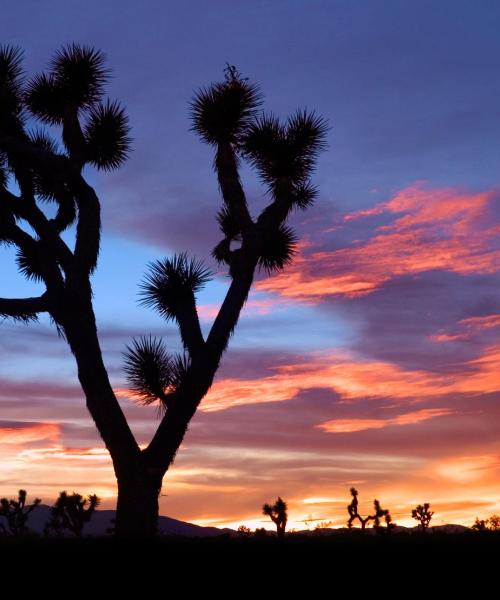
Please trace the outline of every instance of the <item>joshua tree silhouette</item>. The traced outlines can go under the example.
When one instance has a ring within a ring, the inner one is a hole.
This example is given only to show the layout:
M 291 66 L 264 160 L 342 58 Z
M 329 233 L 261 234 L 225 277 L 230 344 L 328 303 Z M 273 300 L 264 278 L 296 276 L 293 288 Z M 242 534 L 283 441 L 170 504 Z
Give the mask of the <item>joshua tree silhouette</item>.
M 425 533 L 435 512 L 429 510 L 430 508 L 430 503 L 424 503 L 423 505 L 419 505 L 414 509 L 412 511 L 412 518 L 416 519 L 419 523 L 421 528 L 422 533 Z
M 30 513 L 41 503 L 41 499 L 35 498 L 34 502 L 30 505 L 26 505 L 27 492 L 21 489 L 18 493 L 18 500 L 4 498 L 0 499 L 0 516 L 4 517 L 7 523 L 8 529 L 8 534 L 15 536 L 26 534 L 28 532 L 27 521 Z M 0 524 L 1 530 L 6 531 L 4 525 Z
M 358 507 L 358 492 L 353 486 L 350 490 L 352 498 L 351 502 L 347 507 L 347 509 L 349 516 L 347 523 L 348 528 L 351 529 L 355 519 L 359 520 L 362 530 L 364 531 L 369 521 L 374 521 L 374 526 L 378 532 L 382 532 L 381 529 L 390 531 L 396 526 L 392 522 L 392 518 L 388 509 L 382 509 L 380 502 L 376 498 L 374 501 L 374 514 L 363 517 L 359 514 Z M 386 524 L 386 528 L 381 528 L 381 519 L 383 518 Z
M 396 526 L 396 524 L 392 522 L 392 518 L 388 509 L 382 509 L 380 502 L 376 498 L 374 501 L 374 509 L 375 513 L 374 518 L 374 527 L 378 533 L 390 533 Z M 387 527 L 381 527 L 381 521 L 382 517 Z
M 479 531 L 484 531 L 488 530 L 488 520 L 480 519 L 477 516 L 476 519 L 474 523 L 471 528 L 472 530 Z
M 182 254 L 153 263 L 142 288 L 144 305 L 155 307 L 165 319 L 177 322 L 186 354 L 180 357 L 169 356 L 161 340 L 146 337 L 133 342 L 126 355 L 126 369 L 132 386 L 144 403 L 159 401 L 165 412 L 150 445 L 140 450 L 116 398 L 102 358 L 93 308 L 90 278 L 97 265 L 101 233 L 100 200 L 82 174 L 85 165 L 108 171 L 123 165 L 130 147 L 128 119 L 122 106 L 103 97 L 108 74 L 101 51 L 72 44 L 57 52 L 48 71 L 24 83 L 21 51 L 11 47 L 0 47 L 0 241 L 18 248 L 18 268 L 25 277 L 41 282 L 46 290 L 38 297 L 0 300 L 0 315 L 26 322 L 35 321 L 39 313 L 48 313 L 74 353 L 87 406 L 112 459 L 118 485 L 116 528 L 117 534 L 151 534 L 156 530 L 159 494 L 164 475 L 173 461 L 198 404 L 210 388 L 251 287 L 257 267 L 269 272 L 282 269 L 292 260 L 296 236 L 285 223 L 291 211 L 311 206 L 317 193 L 310 180 L 318 154 L 324 146 L 326 123 L 312 113 L 299 110 L 284 122 L 258 113 L 262 98 L 258 90 L 229 65 L 224 81 L 198 91 L 190 107 L 194 133 L 215 149 L 214 165 L 222 196 L 222 207 L 217 216 L 224 239 L 213 249 L 213 256 L 229 270 L 230 286 L 206 339 L 202 336 L 196 306 L 196 292 L 210 279 L 209 270 L 199 261 Z M 255 168 L 271 201 L 255 220 L 250 213 L 238 171 L 241 160 Z M 25 120 L 27 113 L 46 124 L 62 126 L 62 148 L 43 131 L 28 133 Z M 73 224 L 77 239 L 71 249 L 60 234 Z M 51 219 L 40 209 L 40 201 L 55 203 L 56 215 Z M 14 178 L 21 193 L 14 193 L 8 183 Z
M 69 495 L 63 490 L 60 494 L 55 504 L 51 510 L 50 518 L 45 527 L 46 536 L 52 533 L 59 535 L 67 531 L 78 537 L 81 537 L 84 525 L 89 522 L 95 510 L 100 503 L 100 499 L 95 495 L 90 495 L 86 498 L 77 493 Z
M 287 511 L 287 504 L 283 501 L 281 497 L 278 498 L 274 505 L 264 504 L 262 510 L 264 515 L 269 516 L 276 526 L 277 528 L 277 535 L 279 539 L 283 539 L 285 536 L 285 531 L 288 518 Z

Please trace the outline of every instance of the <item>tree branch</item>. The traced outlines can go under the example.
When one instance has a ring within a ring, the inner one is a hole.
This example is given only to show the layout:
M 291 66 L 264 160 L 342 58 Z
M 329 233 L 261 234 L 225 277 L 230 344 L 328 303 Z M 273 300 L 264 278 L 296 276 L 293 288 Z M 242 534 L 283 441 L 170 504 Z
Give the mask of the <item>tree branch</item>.
M 35 166 L 44 173 L 48 174 L 52 177 L 57 176 L 62 181 L 67 181 L 74 174 L 75 170 L 69 158 L 62 155 L 52 153 L 38 146 L 26 139 L 12 136 L 0 131 L 0 148 L 8 153 L 21 154 L 25 160 L 31 161 L 31 165 Z
M 199 355 L 205 345 L 205 341 L 202 334 L 194 296 L 194 293 L 191 301 L 176 310 L 176 318 L 178 323 L 181 336 L 184 345 L 192 359 Z
M 239 274 L 234 275 L 222 305 L 209 333 L 206 344 L 209 350 L 214 356 L 218 362 L 225 350 L 234 329 L 238 321 L 242 309 L 245 303 L 251 288 L 255 267 L 255 263 L 253 267 Z
M 218 143 L 215 161 L 215 167 L 220 187 L 225 204 L 227 205 L 240 227 L 242 232 L 253 224 L 248 209 L 245 195 L 240 180 L 238 172 L 236 155 L 230 143 Z
M 14 223 L 15 224 L 9 224 L 7 231 L 5 233 L 5 239 L 10 242 L 14 244 L 19 248 L 24 251 L 29 252 L 35 249 L 37 243 L 35 239 L 30 235 Z
M 43 212 L 38 207 L 35 202 L 34 198 L 17 197 L 6 189 L 0 189 L 0 199 L 10 211 L 18 217 L 26 220 L 33 228 L 39 237 L 46 242 L 48 247 L 52 249 L 66 272 L 70 269 L 73 259 L 73 255 L 67 245 L 60 237 L 53 223 L 47 219 Z
M 11 317 L 15 319 L 26 321 L 36 319 L 38 313 L 48 311 L 46 296 L 42 295 L 43 296 L 20 299 L 10 299 L 0 298 L 0 315 L 7 317 Z
M 81 169 L 85 163 L 86 147 L 86 142 L 79 122 L 77 109 L 71 108 L 64 117 L 62 135 L 65 145 L 69 152 L 72 161 Z
M 99 200 L 93 188 L 85 181 L 81 175 L 73 177 L 72 187 L 75 194 L 79 215 L 77 227 L 75 250 L 74 254 L 77 267 L 83 274 L 88 275 L 96 267 L 100 246 L 101 223 L 100 212 L 100 205 Z
M 278 227 L 285 221 L 289 214 L 292 207 L 293 197 L 293 185 L 288 179 L 283 178 L 274 185 L 273 194 L 275 200 L 263 209 L 257 220 L 257 226 L 266 228 L 271 227 Z

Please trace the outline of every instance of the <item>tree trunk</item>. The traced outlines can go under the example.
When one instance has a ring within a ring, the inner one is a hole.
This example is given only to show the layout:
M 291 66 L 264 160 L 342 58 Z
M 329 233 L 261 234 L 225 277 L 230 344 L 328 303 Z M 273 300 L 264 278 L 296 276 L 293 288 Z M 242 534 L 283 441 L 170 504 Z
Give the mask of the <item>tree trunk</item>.
M 150 475 L 144 465 L 140 449 L 135 440 L 111 386 L 106 369 L 104 365 L 89 293 L 87 297 L 83 294 L 76 300 L 65 302 L 66 306 L 57 317 L 58 323 L 63 327 L 68 342 L 75 357 L 78 369 L 78 376 L 86 398 L 87 407 L 112 458 L 114 470 L 118 483 L 118 500 L 116 520 L 116 533 L 127 535 L 148 535 L 155 532 L 158 515 L 158 496 L 161 485 L 161 478 Z
M 156 534 L 158 526 L 159 505 L 158 500 L 159 492 L 159 488 L 151 483 L 140 479 L 136 481 L 130 480 L 126 481 L 118 481 L 118 494 L 115 527 L 115 532 L 117 536 L 124 537 L 139 537 L 152 536 Z

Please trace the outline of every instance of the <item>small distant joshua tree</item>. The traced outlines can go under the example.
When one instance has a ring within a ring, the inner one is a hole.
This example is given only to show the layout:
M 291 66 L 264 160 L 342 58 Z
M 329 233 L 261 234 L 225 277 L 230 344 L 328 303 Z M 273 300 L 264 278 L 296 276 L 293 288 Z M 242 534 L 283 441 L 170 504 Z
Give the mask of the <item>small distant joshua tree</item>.
M 351 529 L 353 523 L 356 519 L 360 522 L 362 531 L 364 531 L 369 521 L 374 521 L 374 527 L 380 532 L 383 530 L 391 531 L 396 525 L 392 522 L 392 518 L 388 509 L 382 509 L 380 503 L 376 498 L 374 501 L 374 514 L 363 517 L 359 514 L 358 507 L 358 492 L 354 487 L 350 489 L 350 491 L 352 498 L 351 502 L 347 507 L 349 518 L 347 524 L 348 528 Z M 387 528 L 382 528 L 381 523 L 382 518 L 385 521 Z
M 430 510 L 430 503 L 424 503 L 423 505 L 419 505 L 414 509 L 412 511 L 412 518 L 418 521 L 420 525 L 422 533 L 425 533 L 428 528 L 434 512 Z
M 279 539 L 283 539 L 285 535 L 285 531 L 288 518 L 287 511 L 288 507 L 285 501 L 284 502 L 280 496 L 278 498 L 274 505 L 266 504 L 263 505 L 263 514 L 270 517 L 275 524 L 277 528 L 277 535 Z
M 45 532 L 48 536 L 52 533 L 59 535 L 69 531 L 77 537 L 81 537 L 84 525 L 89 522 L 95 510 L 100 503 L 100 499 L 95 495 L 90 495 L 86 498 L 77 493 L 69 495 L 64 490 L 60 495 L 51 511 L 51 517 L 45 528 Z
M 392 522 L 392 518 L 388 509 L 382 509 L 379 500 L 374 500 L 375 517 L 374 520 L 374 527 L 378 533 L 391 533 L 396 526 L 396 524 Z M 381 523 L 382 518 L 385 523 L 387 527 L 382 527 Z
M 474 523 L 471 528 L 472 530 L 479 531 L 484 531 L 488 530 L 487 520 L 481 519 L 481 520 L 477 517 Z
M 485 520 L 483 519 L 476 518 L 475 522 L 472 526 L 472 529 L 476 531 L 500 531 L 500 516 L 493 514 L 490 518 Z
M 30 514 L 42 501 L 37 497 L 32 504 L 26 504 L 27 492 L 24 490 L 19 490 L 18 495 L 18 500 L 4 498 L 0 499 L 0 516 L 4 517 L 7 523 L 8 529 L 8 533 L 3 524 L 0 524 L 0 532 L 7 533 L 12 536 L 24 535 L 28 532 L 27 521 Z

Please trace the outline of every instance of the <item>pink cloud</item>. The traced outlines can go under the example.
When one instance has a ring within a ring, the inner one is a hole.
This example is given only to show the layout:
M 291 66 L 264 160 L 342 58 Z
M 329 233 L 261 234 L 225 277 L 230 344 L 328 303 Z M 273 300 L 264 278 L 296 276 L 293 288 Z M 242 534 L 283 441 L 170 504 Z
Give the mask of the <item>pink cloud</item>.
M 472 317 L 460 320 L 457 324 L 460 332 L 456 333 L 443 332 L 443 331 L 430 337 L 432 340 L 438 342 L 444 342 L 470 339 L 480 333 L 500 326 L 500 314 L 492 314 L 490 315 Z
M 344 227 L 351 221 L 366 219 L 375 215 L 394 215 L 391 223 L 377 227 L 367 241 L 353 243 L 347 247 L 331 250 L 302 250 L 288 270 L 276 276 L 257 283 L 257 290 L 273 292 L 292 300 L 318 302 L 324 297 L 333 295 L 356 296 L 371 293 L 394 277 L 419 274 L 431 270 L 443 270 L 463 275 L 496 273 L 500 268 L 500 251 L 497 240 L 500 229 L 494 206 L 498 201 L 498 192 L 464 193 L 449 189 L 429 189 L 418 185 L 402 190 L 389 201 L 368 209 L 344 215 Z

